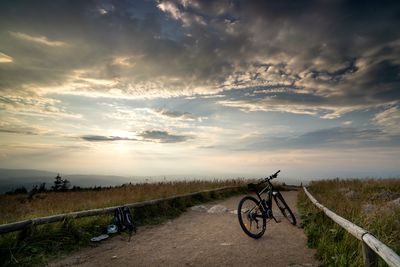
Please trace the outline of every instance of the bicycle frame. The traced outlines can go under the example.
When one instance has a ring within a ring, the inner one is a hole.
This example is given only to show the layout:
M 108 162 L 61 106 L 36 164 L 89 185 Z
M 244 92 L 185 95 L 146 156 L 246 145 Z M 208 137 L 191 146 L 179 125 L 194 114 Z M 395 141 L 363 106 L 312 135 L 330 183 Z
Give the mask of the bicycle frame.
M 277 194 L 277 191 L 274 191 L 274 189 L 273 184 L 269 181 L 271 180 L 267 180 L 267 185 L 261 190 L 260 191 L 256 190 L 255 192 L 261 204 L 264 211 L 265 211 L 262 217 L 271 218 L 275 218 L 274 217 L 272 213 L 272 198 L 274 194 Z M 264 194 L 262 193 L 267 193 L 267 197 L 266 198 L 262 198 L 261 194 Z M 256 217 L 260 217 L 262 216 L 257 215 Z

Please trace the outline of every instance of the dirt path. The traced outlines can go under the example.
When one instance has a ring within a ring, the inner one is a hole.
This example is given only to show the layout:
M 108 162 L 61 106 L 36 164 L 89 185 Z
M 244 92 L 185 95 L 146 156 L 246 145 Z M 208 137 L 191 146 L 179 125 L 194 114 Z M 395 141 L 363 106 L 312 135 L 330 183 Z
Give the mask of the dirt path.
M 311 266 L 319 266 L 313 256 L 316 251 L 306 248 L 306 238 L 302 229 L 291 225 L 285 220 L 278 224 L 272 221 L 268 223 L 266 233 L 262 238 L 255 240 L 245 235 L 241 229 L 236 215 L 230 212 L 236 209 L 242 195 L 217 202 L 207 203 L 205 207 L 210 208 L 217 204 L 224 206 L 230 211 L 220 213 L 211 213 L 196 211 L 190 209 L 178 218 L 160 225 L 143 227 L 139 228 L 138 232 L 129 243 L 127 235 L 117 236 L 111 239 L 103 241 L 97 247 L 84 249 L 49 264 L 49 266 L 165 266 Z M 282 192 L 285 199 L 299 220 L 296 210 L 296 202 L 297 192 Z M 273 210 L 276 217 L 281 218 L 279 211 Z

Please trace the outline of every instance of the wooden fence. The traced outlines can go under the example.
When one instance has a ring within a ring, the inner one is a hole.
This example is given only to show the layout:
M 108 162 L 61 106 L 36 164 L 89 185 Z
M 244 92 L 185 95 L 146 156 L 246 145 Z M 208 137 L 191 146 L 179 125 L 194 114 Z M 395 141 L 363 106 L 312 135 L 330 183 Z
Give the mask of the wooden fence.
M 17 222 L 6 224 L 0 225 L 0 234 L 16 231 L 24 228 L 31 225 L 38 225 L 47 223 L 51 223 L 64 220 L 67 218 L 75 218 L 92 216 L 110 213 L 113 213 L 117 208 L 122 206 L 126 206 L 130 208 L 137 208 L 150 205 L 154 205 L 166 201 L 172 201 L 181 198 L 199 196 L 205 193 L 209 193 L 214 192 L 216 193 L 226 191 L 238 190 L 242 187 L 225 187 L 223 188 L 215 189 L 192 193 L 174 196 L 166 198 L 152 200 L 148 201 L 132 203 L 116 206 L 89 210 L 73 212 L 55 215 L 45 217 L 35 218 Z
M 391 249 L 379 240 L 366 230 L 341 217 L 330 210 L 318 202 L 308 191 L 304 186 L 303 188 L 306 194 L 315 206 L 316 206 L 326 214 L 330 218 L 342 227 L 351 234 L 362 242 L 362 248 L 365 266 L 377 266 L 377 260 L 376 255 L 379 255 L 389 266 L 398 267 L 400 266 L 400 257 Z

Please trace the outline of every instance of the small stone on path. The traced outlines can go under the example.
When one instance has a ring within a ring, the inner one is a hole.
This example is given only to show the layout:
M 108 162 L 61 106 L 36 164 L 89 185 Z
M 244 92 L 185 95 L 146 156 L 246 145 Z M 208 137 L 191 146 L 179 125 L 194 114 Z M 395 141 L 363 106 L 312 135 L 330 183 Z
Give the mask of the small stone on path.
M 212 207 L 208 210 L 208 213 L 220 213 L 227 212 L 228 210 L 225 206 L 221 205 L 216 205 Z

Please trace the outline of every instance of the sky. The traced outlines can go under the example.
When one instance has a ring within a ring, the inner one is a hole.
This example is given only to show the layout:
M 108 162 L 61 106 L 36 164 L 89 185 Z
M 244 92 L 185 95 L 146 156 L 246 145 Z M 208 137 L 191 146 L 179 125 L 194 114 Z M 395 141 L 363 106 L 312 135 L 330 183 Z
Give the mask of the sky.
M 263 177 L 280 169 L 284 177 L 303 178 L 362 177 L 400 177 L 400 11 L 399 1 L 244 1 L 229 0 L 211 1 L 188 0 L 142 1 L 112 0 L 82 1 L 50 0 L 38 1 L 2 0 L 0 4 L 0 168 L 49 170 L 64 173 L 125 175 L 130 176 L 180 175 L 203 177 Z

